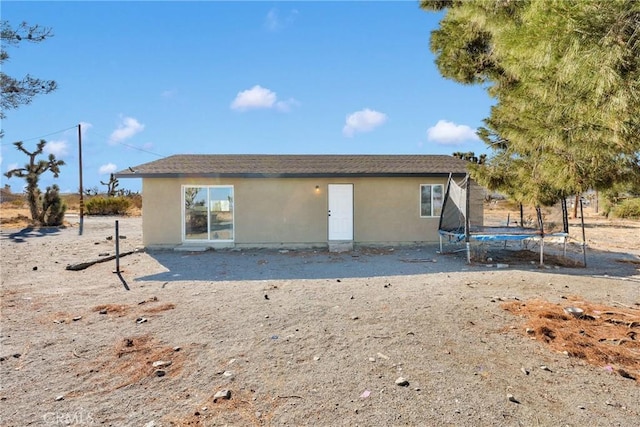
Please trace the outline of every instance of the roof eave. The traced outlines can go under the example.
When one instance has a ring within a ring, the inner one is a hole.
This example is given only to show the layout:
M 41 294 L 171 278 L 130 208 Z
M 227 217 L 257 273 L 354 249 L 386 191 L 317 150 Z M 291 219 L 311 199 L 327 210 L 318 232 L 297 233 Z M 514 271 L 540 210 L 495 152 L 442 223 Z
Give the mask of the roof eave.
M 372 173 L 147 173 L 142 172 L 138 173 L 114 173 L 115 178 L 255 178 L 325 178 L 348 177 L 356 178 L 371 177 L 448 177 L 450 173 L 455 177 L 465 176 L 467 172 L 404 172 Z

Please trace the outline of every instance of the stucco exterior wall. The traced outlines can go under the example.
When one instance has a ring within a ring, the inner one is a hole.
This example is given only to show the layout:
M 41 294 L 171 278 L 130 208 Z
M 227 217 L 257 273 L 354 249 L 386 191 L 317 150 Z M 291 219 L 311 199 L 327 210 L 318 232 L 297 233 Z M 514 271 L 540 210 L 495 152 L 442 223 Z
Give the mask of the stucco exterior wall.
M 405 244 L 419 242 L 434 242 L 438 240 L 438 217 L 420 218 L 420 184 L 446 184 L 446 178 L 378 177 L 374 178 L 227 178 L 223 179 L 205 178 L 196 179 L 150 178 L 143 179 L 143 240 L 146 247 L 170 247 L 182 244 L 182 188 L 186 185 L 234 185 L 234 221 L 235 239 L 232 246 L 247 247 L 269 247 L 326 246 L 328 239 L 328 184 L 353 184 L 354 210 L 354 243 L 359 244 Z M 471 208 L 476 216 L 482 217 L 481 197 L 480 204 Z

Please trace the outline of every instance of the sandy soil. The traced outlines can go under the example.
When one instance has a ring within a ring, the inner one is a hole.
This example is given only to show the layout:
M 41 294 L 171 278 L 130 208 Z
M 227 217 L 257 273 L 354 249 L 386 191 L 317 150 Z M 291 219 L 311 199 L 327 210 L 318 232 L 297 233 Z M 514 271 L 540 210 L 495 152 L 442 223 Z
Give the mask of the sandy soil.
M 112 259 L 75 272 L 65 267 L 114 255 L 114 218 L 86 218 L 81 237 L 74 216 L 66 228 L 33 230 L 1 226 L 0 425 L 211 426 L 215 425 L 414 426 L 561 426 L 640 426 L 640 333 L 640 318 L 640 225 L 636 222 L 589 222 L 588 268 L 566 268 L 572 264 L 549 255 L 545 268 L 536 265 L 537 254 L 498 247 L 475 249 L 484 257 L 467 266 L 462 252 L 440 255 L 436 246 L 366 249 L 336 255 L 321 251 L 213 251 L 196 253 L 135 251 L 141 246 L 141 218 L 119 218 L 120 253 L 134 252 L 119 259 L 122 279 L 131 290 L 126 291 Z M 562 313 L 567 305 L 584 308 L 588 316 L 577 320 Z M 603 357 L 592 359 L 575 350 L 580 346 L 600 349 Z M 579 246 L 569 245 L 570 259 L 581 261 Z M 589 344 L 578 340 L 592 335 L 606 337 Z M 568 326 L 571 334 L 562 335 L 561 326 Z

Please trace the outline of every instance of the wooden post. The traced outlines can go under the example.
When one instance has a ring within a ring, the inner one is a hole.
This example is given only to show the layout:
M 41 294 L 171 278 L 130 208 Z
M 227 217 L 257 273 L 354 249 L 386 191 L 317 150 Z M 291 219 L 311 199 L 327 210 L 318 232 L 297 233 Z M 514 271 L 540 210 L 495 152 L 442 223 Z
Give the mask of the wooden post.
M 83 178 L 82 155 L 82 149 L 81 128 L 81 124 L 78 124 L 78 140 L 79 148 L 78 146 L 79 166 L 79 235 L 83 235 L 84 204 L 83 199 Z

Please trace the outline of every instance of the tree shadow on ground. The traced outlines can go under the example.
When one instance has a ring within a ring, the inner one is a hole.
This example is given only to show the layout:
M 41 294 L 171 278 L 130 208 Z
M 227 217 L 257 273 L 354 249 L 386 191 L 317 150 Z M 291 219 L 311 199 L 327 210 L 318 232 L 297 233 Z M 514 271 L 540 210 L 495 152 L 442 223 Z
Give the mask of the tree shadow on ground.
M 136 278 L 135 281 L 225 281 L 331 279 L 398 276 L 498 270 L 515 270 L 581 276 L 601 276 L 627 278 L 640 281 L 640 257 L 628 254 L 590 250 L 587 254 L 588 268 L 581 267 L 582 254 L 569 254 L 571 261 L 557 262 L 557 255 L 546 255 L 545 265 L 541 267 L 537 261 L 539 254 L 532 250 L 502 250 L 492 262 L 473 260 L 471 264 L 466 264 L 466 251 L 439 254 L 437 244 L 428 246 L 393 248 L 362 248 L 343 253 L 331 253 L 326 250 L 297 250 L 293 251 L 275 250 L 223 250 L 199 252 L 153 251 L 148 254 L 169 271 Z
M 4 231 L 0 232 L 0 239 L 6 239 L 11 240 L 16 243 L 23 243 L 28 239 L 40 237 L 56 235 L 59 234 L 62 227 L 36 227 L 30 226 L 20 230 L 16 232 L 8 233 Z

